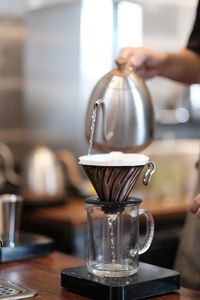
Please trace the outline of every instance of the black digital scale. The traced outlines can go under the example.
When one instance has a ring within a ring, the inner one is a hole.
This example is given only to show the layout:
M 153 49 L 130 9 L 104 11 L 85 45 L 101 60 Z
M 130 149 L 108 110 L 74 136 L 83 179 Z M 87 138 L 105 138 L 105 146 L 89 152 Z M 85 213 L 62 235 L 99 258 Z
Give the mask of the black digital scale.
M 143 299 L 176 291 L 180 288 L 180 284 L 179 273 L 173 270 L 168 269 L 140 262 L 139 265 L 139 269 L 137 274 L 128 277 L 114 278 L 98 277 L 89 273 L 85 265 L 72 268 L 64 269 L 61 274 L 61 286 L 72 292 L 80 294 L 98 300 L 124 300 Z

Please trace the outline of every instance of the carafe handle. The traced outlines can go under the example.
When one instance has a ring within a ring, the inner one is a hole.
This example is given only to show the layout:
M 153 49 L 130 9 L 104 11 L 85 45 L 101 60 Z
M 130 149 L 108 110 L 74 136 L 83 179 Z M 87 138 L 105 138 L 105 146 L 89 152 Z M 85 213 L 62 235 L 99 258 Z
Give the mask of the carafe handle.
M 154 234 L 154 220 L 152 215 L 149 211 L 142 209 L 139 210 L 139 215 L 144 215 L 146 219 L 146 234 L 145 236 L 143 245 L 139 248 L 139 255 L 142 254 L 148 250 L 152 242 Z

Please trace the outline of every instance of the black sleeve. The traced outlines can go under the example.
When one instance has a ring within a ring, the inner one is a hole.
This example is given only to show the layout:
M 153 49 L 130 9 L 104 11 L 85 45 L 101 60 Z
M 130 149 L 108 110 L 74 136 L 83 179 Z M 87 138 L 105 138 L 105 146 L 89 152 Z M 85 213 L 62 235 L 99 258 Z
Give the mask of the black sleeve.
M 196 17 L 193 28 L 191 33 L 187 44 L 187 48 L 199 54 L 200 54 L 200 2 L 199 0 L 196 13 Z

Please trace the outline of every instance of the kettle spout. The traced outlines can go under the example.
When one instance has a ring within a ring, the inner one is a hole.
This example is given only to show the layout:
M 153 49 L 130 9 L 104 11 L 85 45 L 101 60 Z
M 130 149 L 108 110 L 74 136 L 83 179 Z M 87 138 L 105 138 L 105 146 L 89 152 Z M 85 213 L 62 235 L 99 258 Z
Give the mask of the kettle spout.
M 109 141 L 113 136 L 114 135 L 113 131 L 109 131 L 109 133 L 107 130 L 106 119 L 105 104 L 103 100 L 104 99 L 100 99 L 96 101 L 95 101 L 94 105 L 94 109 L 95 119 L 96 117 L 97 111 L 100 106 L 102 108 L 103 124 L 102 123 L 103 136 L 105 141 Z M 95 120 L 94 121 L 95 123 Z
M 98 99 L 98 100 L 94 102 L 94 105 L 93 107 L 96 111 L 98 109 L 99 105 L 103 104 L 103 100 L 102 99 Z

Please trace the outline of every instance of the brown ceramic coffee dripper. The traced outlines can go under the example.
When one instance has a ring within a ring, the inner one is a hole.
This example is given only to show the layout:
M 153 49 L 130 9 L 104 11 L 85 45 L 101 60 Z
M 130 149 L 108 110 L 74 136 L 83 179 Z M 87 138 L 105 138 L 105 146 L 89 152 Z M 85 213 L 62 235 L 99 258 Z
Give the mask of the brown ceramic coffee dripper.
M 144 175 L 143 182 L 146 186 L 149 182 L 151 177 L 155 170 L 155 166 L 153 162 L 148 160 L 150 159 L 147 156 L 142 154 L 126 154 L 119 152 L 112 152 L 108 154 L 96 154 L 88 156 L 84 156 L 80 157 L 80 163 L 83 167 L 93 186 L 96 192 L 99 197 L 99 201 L 107 202 L 110 208 L 116 206 L 120 207 L 120 204 L 124 205 L 131 191 L 138 179 L 144 167 L 147 166 L 148 168 Z

